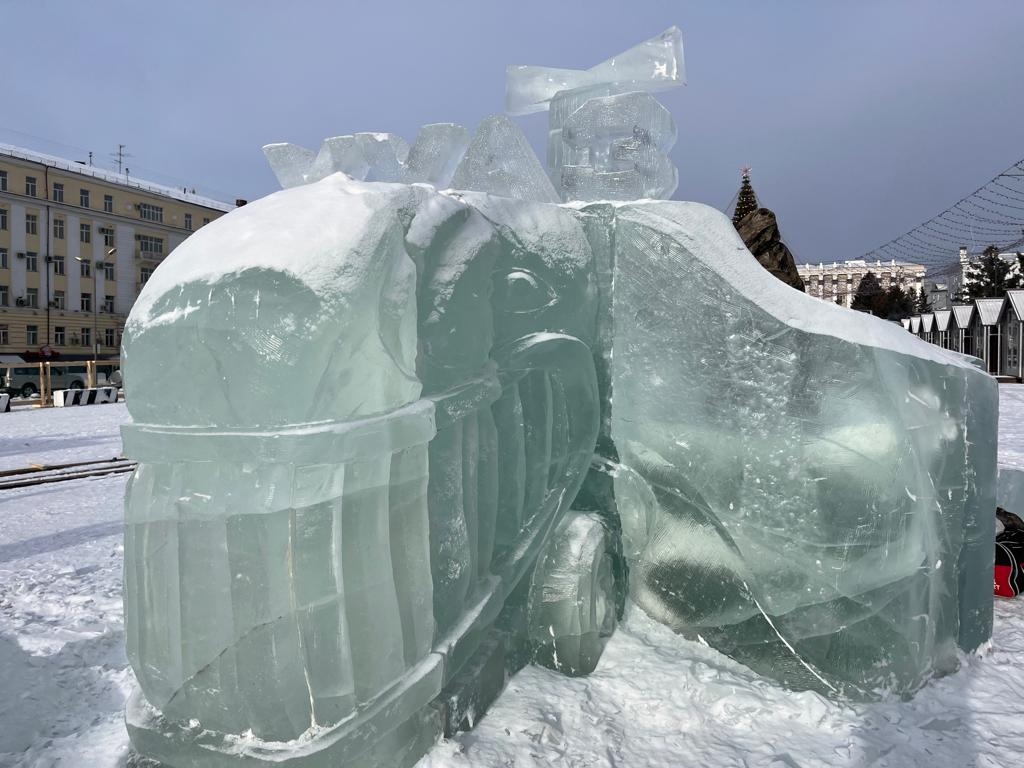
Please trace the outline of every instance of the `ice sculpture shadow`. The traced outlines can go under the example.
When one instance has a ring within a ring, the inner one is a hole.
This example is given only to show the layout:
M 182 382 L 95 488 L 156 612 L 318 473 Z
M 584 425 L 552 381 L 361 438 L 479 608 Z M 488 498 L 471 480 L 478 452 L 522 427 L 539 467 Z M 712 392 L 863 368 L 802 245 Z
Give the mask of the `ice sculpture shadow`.
M 123 530 L 123 522 L 97 523 L 64 530 L 51 534 L 35 537 L 10 544 L 0 545 L 0 563 L 67 548 L 87 541 L 120 534 Z M 20 496 L 23 500 L 27 495 Z
M 56 653 L 47 656 L 33 655 L 24 651 L 13 638 L 0 634 L 0 671 L 3 675 L 5 699 L 3 715 L 4 728 L 0 735 L 0 753 L 21 754 L 42 738 L 57 738 L 71 736 L 81 728 L 82 723 L 91 721 L 97 710 L 115 712 L 124 706 L 124 698 L 116 684 L 103 674 L 103 669 L 113 665 L 123 668 L 124 633 L 118 630 L 87 639 L 67 643 Z M 90 695 L 83 696 L 82 691 L 90 691 Z

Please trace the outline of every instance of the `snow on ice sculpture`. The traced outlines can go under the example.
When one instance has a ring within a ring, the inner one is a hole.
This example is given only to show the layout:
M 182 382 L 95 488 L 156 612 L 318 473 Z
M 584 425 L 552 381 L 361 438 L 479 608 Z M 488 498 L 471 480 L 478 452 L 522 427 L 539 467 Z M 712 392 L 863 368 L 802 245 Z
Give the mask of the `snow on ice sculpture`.
M 471 726 L 513 672 L 531 659 L 571 675 L 592 672 L 623 608 L 625 589 L 648 614 L 794 687 L 868 697 L 880 689 L 906 694 L 956 664 L 955 648 L 974 649 L 990 635 L 996 403 L 995 382 L 965 358 L 910 338 L 895 326 L 793 292 L 759 267 L 722 214 L 694 203 L 658 201 L 561 205 L 519 130 L 505 118 L 489 118 L 470 143 L 457 126 L 423 132 L 411 151 L 390 133 L 329 138 L 318 155 L 293 145 L 272 145 L 266 152 L 285 189 L 203 227 L 170 255 L 142 291 L 127 324 L 123 353 L 132 424 L 124 428 L 125 453 L 139 461 L 126 495 L 125 607 L 128 654 L 139 683 L 125 714 L 134 749 L 169 766 L 400 766 L 414 763 L 441 734 Z M 675 129 L 636 94 L 679 79 L 672 33 L 608 63 L 616 75 L 564 76 L 575 89 L 629 86 L 618 100 L 577 96 L 580 138 L 643 116 L 658 146 Z M 554 95 L 526 81 L 518 104 L 538 104 Z

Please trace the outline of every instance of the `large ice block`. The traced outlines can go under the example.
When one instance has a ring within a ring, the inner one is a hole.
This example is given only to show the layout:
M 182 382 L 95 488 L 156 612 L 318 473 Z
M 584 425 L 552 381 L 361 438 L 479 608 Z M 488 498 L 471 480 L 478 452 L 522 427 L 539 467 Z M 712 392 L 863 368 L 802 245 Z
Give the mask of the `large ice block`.
M 621 458 L 614 482 L 634 598 L 650 615 L 788 684 L 868 698 L 881 690 L 910 694 L 932 676 L 955 668 L 957 646 L 973 650 L 990 635 L 997 395 L 995 383 L 967 358 L 909 337 L 899 326 L 807 297 L 770 278 L 747 251 L 725 215 L 694 203 L 652 202 L 625 204 L 615 210 L 611 433 Z
M 358 182 L 338 173 L 252 203 L 207 226 L 176 250 L 147 283 L 127 323 L 123 355 L 133 424 L 124 428 L 125 452 L 140 462 L 127 490 L 125 604 L 128 654 L 140 687 L 127 708 L 128 729 L 137 750 L 170 766 L 258 764 L 399 766 L 413 763 L 444 729 L 472 715 L 465 702 L 480 700 L 461 672 L 497 658 L 499 691 L 507 659 L 528 658 L 524 611 L 533 568 L 582 484 L 598 431 L 599 406 L 593 356 L 597 303 L 589 241 L 573 213 L 555 206 L 465 192 L 442 195 L 425 186 Z M 585 645 L 594 660 L 614 621 Z
M 453 188 L 478 191 L 500 196 L 549 203 L 558 202 L 558 196 L 522 131 L 505 116 L 492 116 L 485 119 L 480 126 L 456 171 L 451 183 Z
M 449 123 L 423 125 L 412 147 L 399 135 L 388 133 L 362 133 L 332 137 L 324 140 L 317 154 L 298 145 L 283 143 L 265 145 L 264 152 L 282 187 L 286 188 L 315 182 L 340 171 L 355 180 L 403 183 L 426 183 L 439 188 L 447 186 L 469 142 L 468 133 L 464 127 Z
M 658 91 L 673 88 L 685 84 L 685 72 L 681 31 L 676 27 L 670 27 L 666 31 L 623 52 L 587 70 L 580 70 L 518 65 L 510 65 L 507 70 L 506 85 L 506 111 L 516 116 L 548 109 L 549 103 L 557 92 L 606 83 L 618 83 L 636 91 Z
M 509 67 L 507 73 L 506 109 L 514 115 L 549 109 L 548 171 L 561 200 L 641 199 L 670 197 L 678 183 L 678 173 L 668 154 L 676 139 L 676 126 L 669 112 L 649 93 L 685 84 L 681 33 L 676 27 L 586 71 L 562 70 L 539 67 Z
M 553 99 L 549 125 L 548 164 L 555 185 L 563 200 L 622 200 L 669 198 L 678 186 L 678 172 L 667 154 L 676 141 L 676 126 L 669 112 L 648 93 L 635 91 L 621 92 L 617 86 L 602 85 L 561 92 Z

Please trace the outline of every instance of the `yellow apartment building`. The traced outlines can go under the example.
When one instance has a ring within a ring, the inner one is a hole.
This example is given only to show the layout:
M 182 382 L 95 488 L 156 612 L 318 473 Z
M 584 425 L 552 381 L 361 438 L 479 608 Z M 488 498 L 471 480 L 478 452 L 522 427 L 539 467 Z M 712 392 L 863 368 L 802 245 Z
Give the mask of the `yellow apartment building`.
M 182 190 L 162 186 L 77 162 L 0 144 L 0 355 L 18 355 L 27 360 L 46 359 L 80 360 L 118 356 L 125 320 L 143 285 L 169 253 L 194 231 L 236 207 Z

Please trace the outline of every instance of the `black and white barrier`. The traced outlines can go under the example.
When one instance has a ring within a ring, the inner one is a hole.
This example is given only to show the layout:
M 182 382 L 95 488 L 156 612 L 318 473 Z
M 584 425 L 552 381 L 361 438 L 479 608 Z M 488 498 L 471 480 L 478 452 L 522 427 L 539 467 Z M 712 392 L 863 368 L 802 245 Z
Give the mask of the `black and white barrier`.
M 115 386 L 84 389 L 78 389 L 58 390 L 53 393 L 54 406 L 58 407 L 110 403 L 116 403 L 118 391 Z
M 10 395 L 5 393 L 0 393 L 0 413 L 5 413 L 10 412 Z

